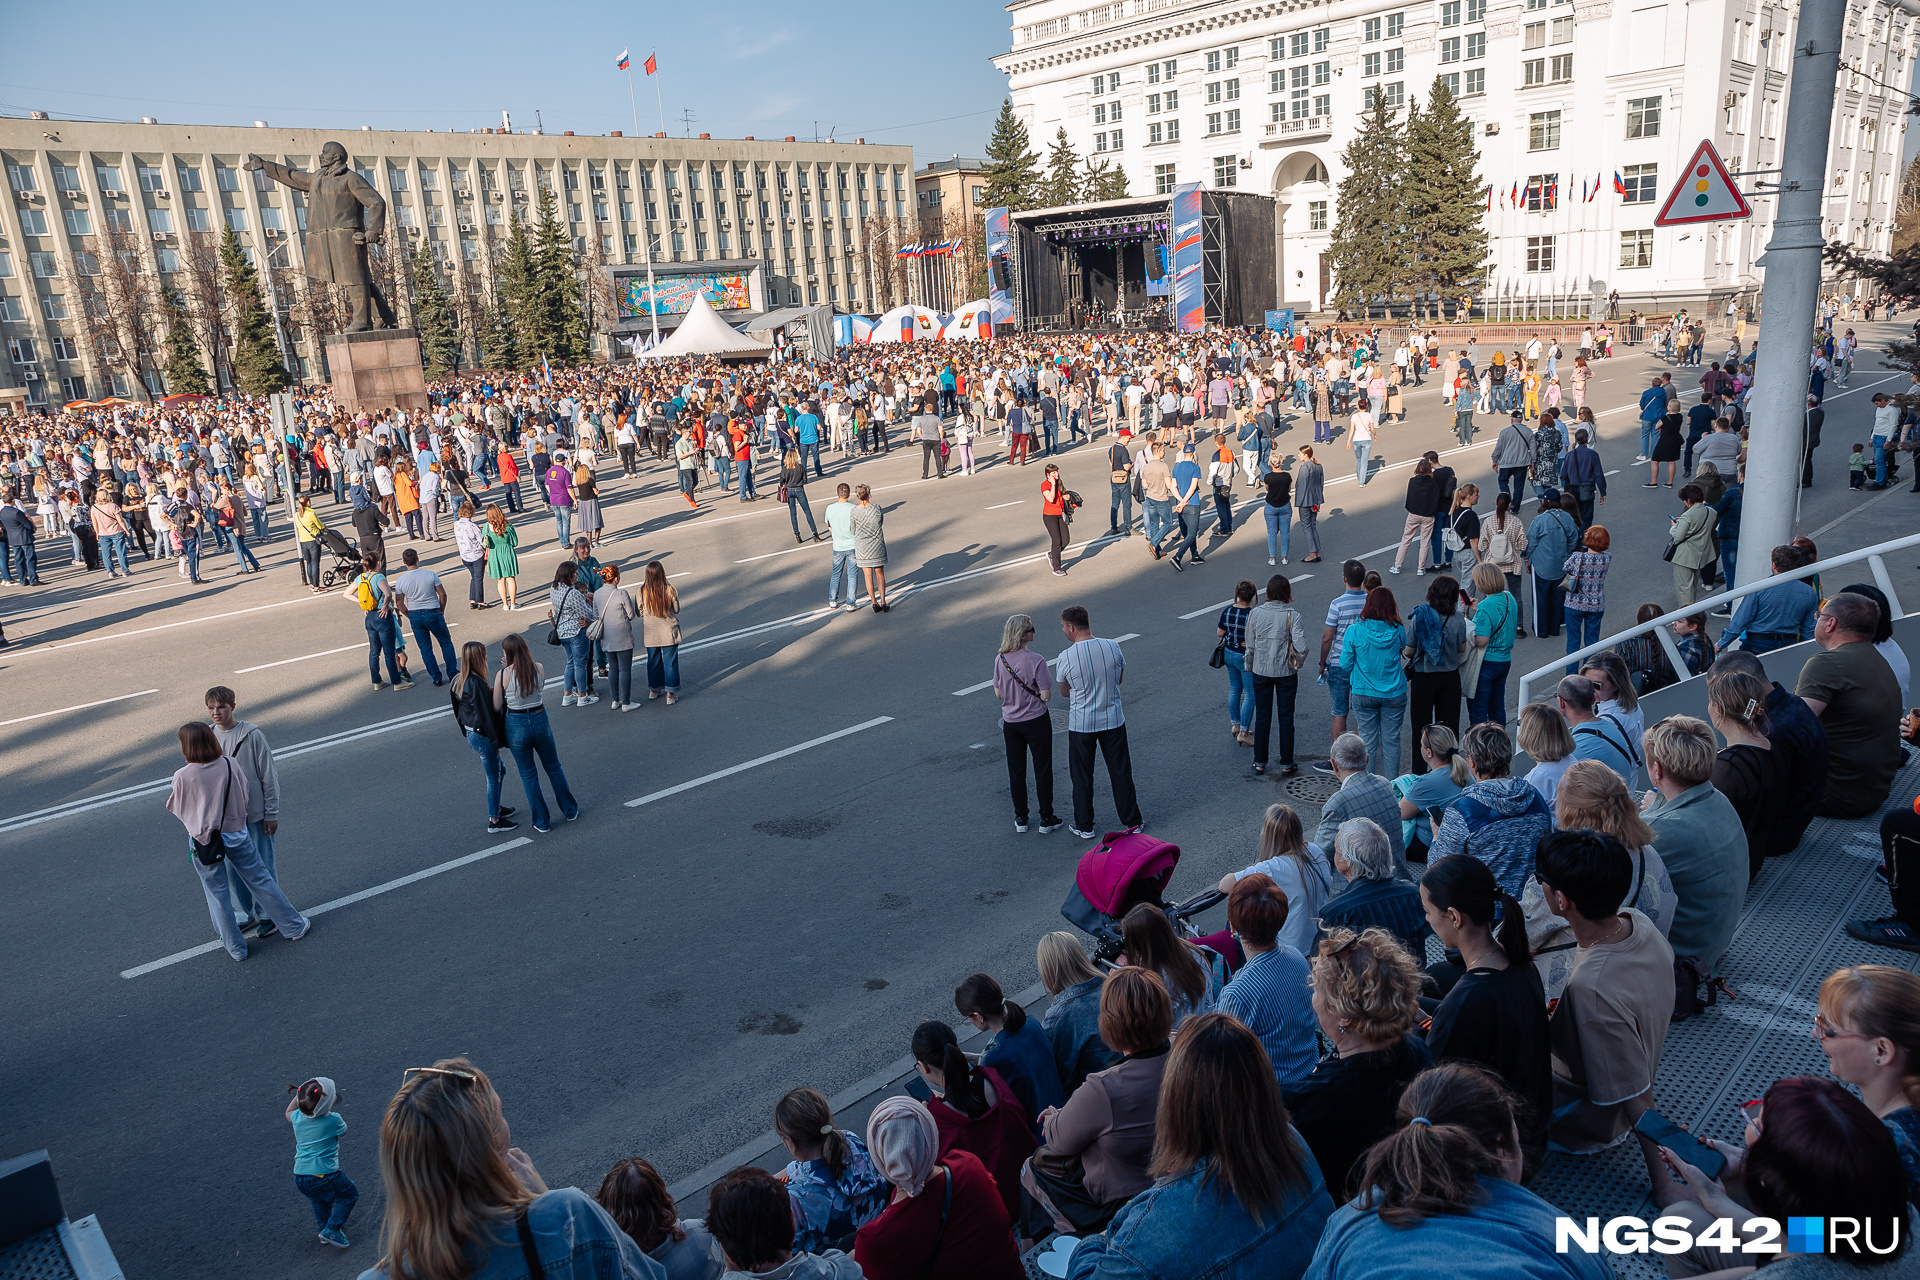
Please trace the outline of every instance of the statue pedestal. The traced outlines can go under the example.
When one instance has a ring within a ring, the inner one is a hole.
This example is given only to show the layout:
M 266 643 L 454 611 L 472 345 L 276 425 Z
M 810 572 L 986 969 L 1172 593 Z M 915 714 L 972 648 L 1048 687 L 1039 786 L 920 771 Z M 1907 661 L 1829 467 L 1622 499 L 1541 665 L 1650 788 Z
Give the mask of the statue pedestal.
M 426 410 L 428 401 L 416 329 L 386 329 L 327 336 L 323 343 L 336 403 L 350 412 L 372 412 L 397 407 L 411 413 Z

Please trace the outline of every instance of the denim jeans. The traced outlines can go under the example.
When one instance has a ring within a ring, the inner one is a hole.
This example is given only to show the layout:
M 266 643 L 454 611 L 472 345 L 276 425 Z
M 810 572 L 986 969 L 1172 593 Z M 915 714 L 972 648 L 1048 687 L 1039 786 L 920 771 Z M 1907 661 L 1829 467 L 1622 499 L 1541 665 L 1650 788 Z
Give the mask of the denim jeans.
M 505 510 L 509 513 L 517 513 L 523 510 L 518 477 L 511 480 L 503 480 L 502 484 Z
M 262 508 L 249 508 L 249 515 L 252 526 L 252 536 L 257 540 L 263 542 L 268 539 L 268 519 L 266 510 Z
M 190 580 L 197 581 L 199 572 L 200 541 L 197 537 L 182 540 L 181 559 L 186 571 L 185 576 Z
M 632 702 L 632 678 L 634 651 L 630 648 L 625 650 L 614 650 L 604 651 L 609 673 L 609 697 L 616 704 L 626 705 Z
M 1351 702 L 1358 722 L 1357 730 L 1368 749 L 1370 771 L 1390 779 L 1398 775 L 1402 729 L 1408 695 L 1404 691 L 1388 698 L 1356 693 L 1351 694 Z
M 320 1231 L 342 1229 L 359 1197 L 357 1186 L 343 1172 L 337 1171 L 321 1176 L 295 1175 L 296 1188 L 310 1200 L 317 1226 Z
M 810 459 L 816 478 L 824 478 L 824 472 L 820 460 L 820 447 L 817 440 L 812 442 L 802 442 L 797 446 L 803 470 Z
M 1144 532 L 1150 546 L 1158 547 L 1172 523 L 1172 503 L 1170 499 L 1164 500 L 1145 498 L 1143 502 L 1144 510 Z
M 563 694 L 588 694 L 592 692 L 591 639 L 583 628 L 572 636 L 563 638 L 562 644 L 567 656 L 564 675 Z
M 275 862 L 275 836 L 267 833 L 264 820 L 247 823 L 247 830 L 269 876 L 277 878 Z M 254 898 L 244 881 L 236 876 L 229 876 L 229 885 L 232 904 L 242 923 L 258 920 L 260 914 Z
M 110 573 L 131 574 L 127 553 L 127 533 L 105 534 L 100 540 L 102 557 Z M 114 567 L 117 558 L 119 567 L 117 572 Z
M 237 527 L 232 530 L 231 539 L 239 567 L 242 571 L 259 571 L 261 567 L 258 560 L 245 544 L 245 537 L 241 529 Z
M 1250 728 L 1253 710 L 1252 701 L 1252 678 L 1245 668 L 1245 652 L 1226 649 L 1224 654 L 1229 685 L 1227 699 L 1227 706 L 1231 725 L 1239 729 Z
M 484 734 L 469 729 L 466 736 L 470 746 L 482 759 L 487 791 L 487 812 L 490 823 L 499 816 L 501 787 L 505 776 L 505 768 L 498 749 L 494 742 Z
M 1290 552 L 1292 505 L 1277 507 L 1263 504 L 1267 531 L 1267 545 L 1270 559 L 1287 557 Z
M 224 860 L 211 867 L 204 866 L 189 850 L 188 861 L 201 881 L 210 916 L 223 946 L 234 959 L 242 959 L 249 953 L 230 905 L 232 878 L 237 877 L 245 883 L 283 937 L 294 941 L 305 934 L 309 922 L 290 903 L 265 865 L 249 835 L 237 843 L 227 840 L 225 832 L 222 837 L 226 844 Z
M 537 828 L 551 827 L 550 814 L 540 784 L 535 760 L 544 770 L 562 816 L 569 820 L 578 815 L 579 806 L 568 786 L 558 758 L 549 720 L 543 706 L 525 712 L 510 710 L 505 714 L 509 748 L 515 759 L 528 800 L 530 821 Z
M 1179 507 L 1175 513 L 1179 521 L 1180 539 L 1173 553 L 1173 561 L 1180 564 L 1183 553 L 1194 558 L 1200 558 L 1197 542 L 1203 519 L 1203 509 L 1197 504 Z
M 17 563 L 19 572 L 18 579 L 21 584 L 30 586 L 39 585 L 36 549 L 33 543 L 22 544 L 10 543 L 7 549 L 9 582 L 14 580 L 14 567 Z
M 1564 609 L 1567 641 L 1566 653 L 1571 654 L 1599 642 L 1602 635 L 1602 611 L 1580 611 L 1571 607 Z M 1573 665 L 1569 665 L 1567 675 L 1579 674 Z
M 1363 485 L 1369 482 L 1368 469 L 1372 445 L 1372 441 L 1356 441 L 1352 446 L 1356 464 L 1356 479 Z
M 1564 579 L 1551 579 L 1543 577 L 1536 571 L 1533 575 L 1535 612 L 1535 623 L 1534 634 L 1541 638 L 1550 638 L 1560 633 L 1565 598 Z
M 853 549 L 841 550 L 835 547 L 832 551 L 832 559 L 829 578 L 829 608 L 839 603 L 838 595 L 840 580 L 844 571 L 848 604 L 858 603 L 858 571 L 855 565 Z
M 485 571 L 486 561 L 482 559 L 461 562 L 469 574 L 469 600 L 471 606 L 485 603 Z
M 1130 530 L 1133 520 L 1133 504 L 1131 483 L 1110 483 L 1111 494 L 1110 503 L 1110 531 Z
M 363 615 L 369 646 L 368 655 L 370 674 L 373 684 L 381 684 L 380 659 L 384 653 L 390 683 L 398 685 L 401 681 L 396 655 L 397 620 L 389 615 L 384 615 L 378 610 L 371 610 Z
M 411 610 L 408 616 L 413 636 L 425 662 L 430 677 L 436 684 L 458 672 L 459 668 L 443 609 Z M 432 641 L 437 637 L 445 657 L 446 669 L 444 676 L 436 661 Z
M 569 506 L 562 506 L 556 505 L 551 508 L 554 518 L 558 542 L 564 547 L 570 543 L 573 508 Z
M 1653 452 L 1654 438 L 1657 432 L 1660 420 L 1658 418 L 1651 420 L 1641 419 L 1639 456 L 1650 458 Z
M 662 691 L 677 694 L 680 688 L 680 676 L 678 662 L 678 644 L 669 646 L 651 646 L 647 648 L 647 680 L 649 690 L 655 692 Z
M 1487 659 L 1482 662 L 1476 689 L 1469 695 L 1469 725 L 1490 722 L 1504 726 L 1506 722 L 1505 704 L 1506 684 L 1512 664 L 1511 660 L 1501 661 Z
M 1508 493 L 1512 507 L 1517 512 L 1521 507 L 1525 496 L 1524 491 L 1529 468 L 1525 466 L 1499 468 L 1497 475 L 1497 489 Z
M 737 464 L 739 495 L 741 499 L 757 496 L 754 485 L 752 473 L 752 467 L 750 462 L 742 461 Z

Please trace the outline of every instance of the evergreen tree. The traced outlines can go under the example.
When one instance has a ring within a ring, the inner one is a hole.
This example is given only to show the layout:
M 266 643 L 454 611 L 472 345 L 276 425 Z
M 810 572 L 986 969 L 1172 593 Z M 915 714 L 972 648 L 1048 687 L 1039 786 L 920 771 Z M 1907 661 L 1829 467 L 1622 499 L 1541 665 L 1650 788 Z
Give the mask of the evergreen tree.
M 509 340 L 498 350 L 510 353 L 512 362 L 494 368 L 526 368 L 534 358 L 528 354 L 536 349 L 533 335 L 537 326 L 539 293 L 537 263 L 532 243 L 525 225 L 514 212 L 510 214 L 508 233 L 496 270 L 498 296 L 495 305 L 497 317 L 509 334 Z
M 482 361 L 485 368 L 496 371 L 518 369 L 519 365 L 518 345 L 510 312 L 506 306 L 497 303 L 487 305 L 483 310 L 480 329 Z
M 1336 193 L 1338 212 L 1330 243 L 1336 306 L 1356 319 L 1365 317 L 1372 301 L 1390 302 L 1406 280 L 1409 253 L 1406 244 L 1404 199 L 1400 193 L 1404 134 L 1383 94 L 1375 93 L 1373 103 L 1341 156 L 1346 173 Z
M 165 383 L 169 394 L 212 394 L 212 388 L 187 316 L 182 297 L 172 284 L 163 281 L 161 288 L 162 309 L 167 330 L 164 371 Z
M 1412 274 L 1420 294 L 1435 296 L 1437 304 L 1477 292 L 1485 279 L 1488 238 L 1484 223 L 1486 188 L 1477 175 L 1478 155 L 1473 121 L 1463 116 L 1444 79 L 1436 79 L 1425 112 L 1410 112 L 1407 130 L 1408 180 L 1401 188 L 1406 200 L 1407 243 L 1413 246 Z
M 534 235 L 533 249 L 539 313 L 539 345 L 529 344 L 528 358 L 544 355 L 552 366 L 571 365 L 586 360 L 589 351 L 575 253 L 566 228 L 557 218 L 557 200 L 550 188 L 542 187 L 538 206 L 539 222 Z
M 1039 156 L 1032 151 L 1027 129 L 1013 111 L 1009 97 L 1003 103 L 986 150 L 984 207 L 990 209 L 1004 206 L 1013 210 L 1035 207 L 1041 182 L 1038 166 Z
M 1097 164 L 1088 156 L 1081 176 L 1081 191 L 1085 200 L 1091 202 L 1126 198 L 1129 194 L 1127 177 L 1124 168 L 1116 168 L 1104 159 Z
M 1056 138 L 1049 151 L 1046 174 L 1042 182 L 1038 201 L 1041 207 L 1054 207 L 1072 205 L 1083 199 L 1080 176 L 1077 171 L 1080 158 L 1062 126 L 1057 131 Z
M 273 322 L 263 303 L 257 273 L 244 254 L 230 225 L 224 233 L 220 250 L 221 267 L 226 278 L 226 292 L 232 311 L 233 342 L 232 373 L 240 391 L 251 396 L 266 396 L 287 388 L 291 380 L 282 364 L 274 333 Z
M 457 369 L 460 363 L 461 347 L 450 302 L 441 282 L 431 252 L 416 252 L 413 257 L 411 276 L 413 326 L 417 330 L 427 380 L 436 380 Z
M 1901 182 L 1894 209 L 1894 228 L 1890 246 L 1891 251 L 1896 253 L 1920 243 L 1920 155 L 1907 165 Z

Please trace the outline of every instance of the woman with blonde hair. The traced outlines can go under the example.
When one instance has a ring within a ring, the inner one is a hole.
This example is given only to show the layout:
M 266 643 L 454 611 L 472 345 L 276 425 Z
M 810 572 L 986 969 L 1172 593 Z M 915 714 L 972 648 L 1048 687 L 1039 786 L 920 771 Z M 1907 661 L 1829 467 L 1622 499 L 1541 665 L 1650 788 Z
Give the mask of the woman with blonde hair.
M 1838 969 L 1821 984 L 1814 1032 L 1835 1078 L 1858 1089 L 1863 1102 L 1891 1130 L 1907 1180 L 1909 1201 L 1920 1205 L 1920 975 L 1891 966 L 1868 964 Z
M 1403 824 L 1402 835 L 1407 861 L 1423 860 L 1437 822 L 1432 816 L 1458 797 L 1472 779 L 1470 767 L 1454 733 L 1444 724 L 1429 724 L 1422 729 L 1418 743 L 1418 753 L 1427 769 L 1416 776 L 1396 779 L 1394 785 L 1399 797 L 1399 811 Z
M 1303 825 L 1296 811 L 1286 804 L 1274 803 L 1265 810 L 1256 864 L 1223 877 L 1218 887 L 1222 893 L 1230 893 L 1237 880 L 1257 873 L 1270 876 L 1288 901 L 1288 915 L 1278 937 L 1304 956 L 1310 953 L 1320 910 L 1332 895 L 1337 882 L 1328 853 L 1305 839 Z
M 604 526 L 604 521 L 599 500 L 595 472 L 590 465 L 580 465 L 575 468 L 573 477 L 574 513 L 571 532 L 573 536 L 586 535 L 596 547 L 600 542 Z
M 681 636 L 678 614 L 680 605 L 676 589 L 670 584 L 661 561 L 653 560 L 646 565 L 641 593 L 642 639 L 647 651 L 647 676 L 649 701 L 664 695 L 669 706 L 677 704 L 680 685 L 678 654 Z
M 1088 1075 L 1114 1064 L 1120 1056 L 1100 1038 L 1098 1023 L 1100 994 L 1103 976 L 1087 957 L 1083 944 L 1073 933 L 1058 931 L 1044 935 L 1036 946 L 1038 974 L 1051 997 L 1040 1024 L 1050 1043 L 1065 1095 L 1071 1096 Z
M 1531 703 L 1521 709 L 1514 741 L 1535 763 L 1526 778 L 1549 807 L 1555 803 L 1556 790 L 1562 776 L 1574 762 L 1575 747 L 1567 721 L 1557 707 L 1544 703 Z
M 500 1100 L 487 1076 L 465 1058 L 451 1058 L 405 1072 L 402 1085 L 389 1104 L 381 1124 L 380 1163 L 386 1194 L 380 1260 L 361 1280 L 487 1280 L 526 1273 L 528 1253 L 541 1260 L 541 1280 L 647 1280 L 661 1273 L 605 1209 L 578 1188 L 549 1189 L 529 1157 L 513 1145 Z
M 482 541 L 487 553 L 486 576 L 495 580 L 503 608 L 510 613 L 517 608 L 518 539 L 517 530 L 508 523 L 505 513 L 498 504 L 488 504 L 486 510 L 487 528 L 482 534 Z
M 1006 619 L 991 681 L 1002 706 L 1002 726 L 1017 833 L 1028 831 L 1030 815 L 1026 777 L 1028 756 L 1031 756 L 1040 814 L 1040 834 L 1049 834 L 1062 824 L 1053 807 L 1052 748 L 1052 724 L 1047 707 L 1054 687 L 1045 659 L 1027 648 L 1036 631 L 1030 615 L 1016 614 Z

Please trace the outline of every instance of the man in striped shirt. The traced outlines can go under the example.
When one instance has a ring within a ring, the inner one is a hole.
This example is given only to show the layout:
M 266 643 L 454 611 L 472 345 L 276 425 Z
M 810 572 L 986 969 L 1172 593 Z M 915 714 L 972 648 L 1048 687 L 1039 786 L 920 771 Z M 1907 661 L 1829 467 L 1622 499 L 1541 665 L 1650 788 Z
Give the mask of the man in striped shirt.
M 1125 661 L 1117 642 L 1093 637 L 1086 608 L 1072 605 L 1062 611 L 1062 631 L 1070 643 L 1056 661 L 1058 691 L 1069 698 L 1068 747 L 1074 814 L 1070 830 L 1081 839 L 1094 839 L 1093 770 L 1096 745 L 1105 761 L 1121 826 L 1135 829 L 1143 825 L 1133 782 L 1120 689 Z

